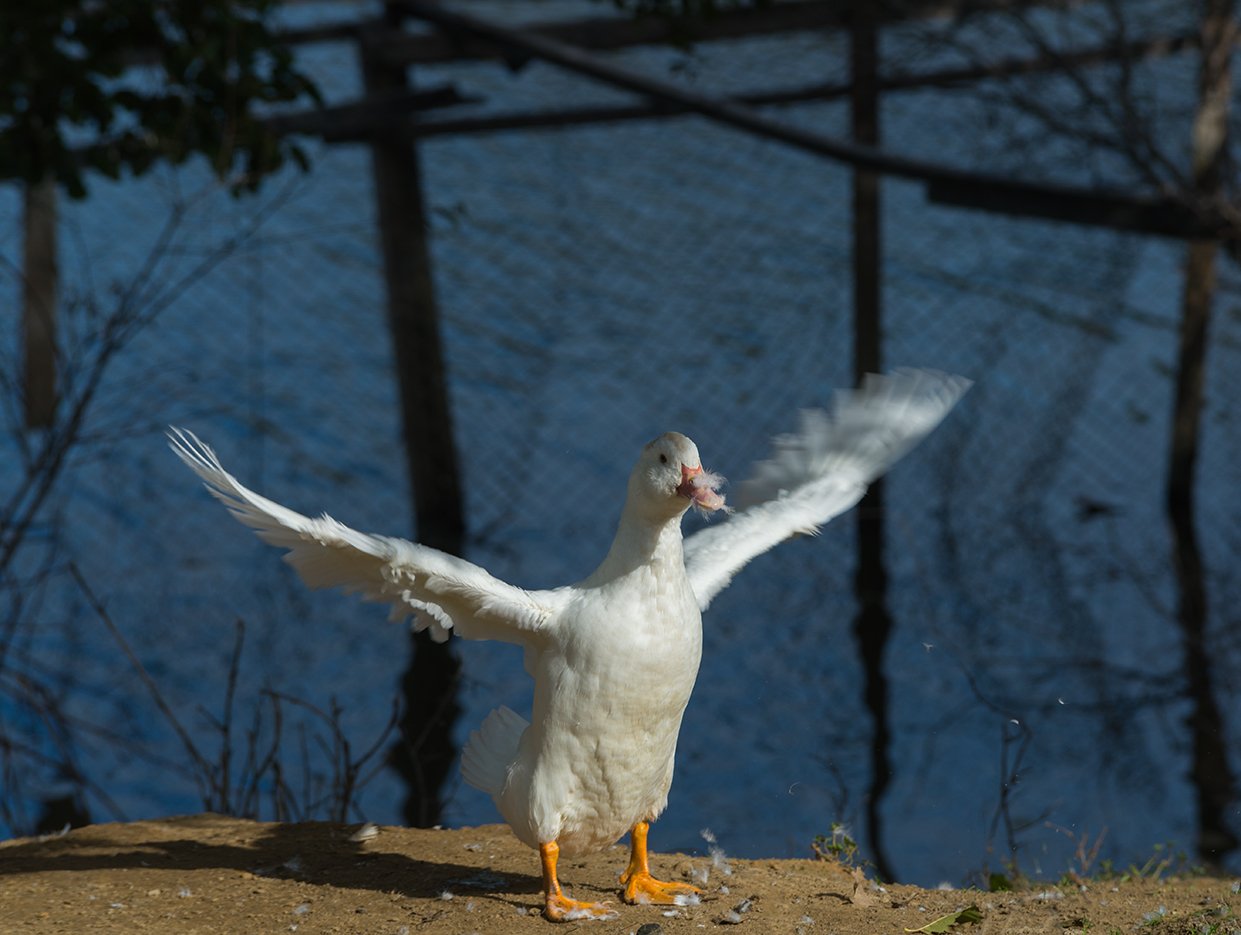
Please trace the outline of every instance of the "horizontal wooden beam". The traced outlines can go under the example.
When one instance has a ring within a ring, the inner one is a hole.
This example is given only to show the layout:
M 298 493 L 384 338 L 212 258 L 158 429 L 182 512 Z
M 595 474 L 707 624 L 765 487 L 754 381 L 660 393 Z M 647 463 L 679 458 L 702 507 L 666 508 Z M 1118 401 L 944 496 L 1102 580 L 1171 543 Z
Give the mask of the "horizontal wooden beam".
M 285 44 L 292 45 L 312 44 L 326 42 L 356 40 L 375 24 L 383 22 L 379 20 L 363 20 L 355 19 L 332 21 L 304 27 L 287 27 L 275 31 L 276 37 Z
M 1195 34 L 1136 41 L 1121 47 L 1110 44 L 1064 53 L 1055 58 L 1044 56 L 1007 59 L 984 65 L 952 68 L 880 78 L 879 89 L 888 92 L 912 90 L 927 87 L 949 88 L 968 87 L 981 80 L 1039 73 L 1109 61 L 1123 55 L 1131 59 L 1169 55 L 1197 45 Z M 482 116 L 449 117 L 417 122 L 410 132 L 423 137 L 561 127 L 590 124 L 677 117 L 693 112 L 688 106 L 661 100 L 649 100 L 627 105 L 589 105 L 565 108 L 520 110 Z M 751 106 L 770 106 L 842 99 L 850 95 L 852 88 L 849 82 L 831 82 L 731 96 L 725 100 Z
M 513 111 L 479 116 L 449 117 L 424 121 L 412 121 L 411 132 L 418 137 L 433 137 L 518 130 L 539 129 L 676 117 L 692 113 L 691 109 L 683 105 L 660 101 L 651 101 L 625 105 L 588 105 L 564 108 Z M 839 90 L 836 85 L 814 85 L 774 91 L 733 96 L 726 100 L 751 106 L 787 104 L 829 99 L 838 96 Z
M 265 121 L 276 133 L 316 135 L 330 142 L 372 137 L 408 120 L 412 115 L 436 108 L 481 102 L 481 98 L 461 94 L 454 85 L 416 90 L 402 90 L 381 94 L 373 92 L 362 100 L 272 116 Z
M 1235 240 L 1241 235 L 1230 222 L 1194 212 L 1189 206 L 1172 199 L 1135 195 L 1113 190 L 1096 190 L 1064 185 L 1032 183 L 961 171 L 956 178 L 947 173 L 925 178 L 927 199 L 934 203 L 1004 215 L 1031 217 L 1127 231 L 1189 239 L 1201 238 Z
M 871 146 L 834 138 L 781 122 L 734 101 L 709 96 L 628 69 L 553 38 L 531 32 L 515 30 L 423 0 L 390 0 L 390 5 L 439 27 L 451 35 L 478 37 L 606 83 L 682 107 L 691 112 L 750 133 L 862 169 L 927 183 L 930 198 L 947 203 L 1112 228 L 1183 237 L 1238 238 L 1238 233 L 1223 218 L 1202 215 L 1171 199 L 1058 184 L 1029 182 L 899 155 Z
M 788 0 L 717 12 L 706 17 L 629 16 L 611 15 L 532 25 L 522 30 L 525 34 L 542 36 L 585 49 L 611 51 L 642 45 L 698 42 L 819 29 L 847 28 L 854 0 Z M 378 42 L 374 51 L 378 59 L 394 64 L 439 64 L 462 60 L 503 59 L 518 63 L 529 57 L 507 44 L 470 32 L 415 34 L 392 33 Z M 880 24 L 950 15 L 968 7 L 971 11 L 995 10 L 1034 5 L 1028 0 L 911 0 L 898 4 L 883 4 L 877 19 Z

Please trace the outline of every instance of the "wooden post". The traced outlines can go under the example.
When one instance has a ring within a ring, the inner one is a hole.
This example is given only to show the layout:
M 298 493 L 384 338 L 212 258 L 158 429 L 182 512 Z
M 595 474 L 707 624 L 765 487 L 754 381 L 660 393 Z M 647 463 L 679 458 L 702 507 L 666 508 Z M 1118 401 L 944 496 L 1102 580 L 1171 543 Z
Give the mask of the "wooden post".
M 888 685 L 883 664 L 892 624 L 886 601 L 887 581 L 884 559 L 883 482 L 874 482 L 857 510 L 857 562 L 854 581 L 858 609 L 854 629 L 864 670 L 866 704 L 872 718 L 870 791 L 866 801 L 869 846 L 879 877 L 894 879 L 882 843 L 881 803 L 890 780 L 891 767 L 888 752 L 890 738 Z M 881 268 L 880 177 L 874 171 L 853 171 L 854 382 L 881 368 Z M 879 142 L 878 39 L 874 5 L 861 0 L 854 4 L 851 28 L 851 105 L 853 142 L 877 146 Z
M 403 429 L 418 541 L 453 554 L 462 552 L 465 528 L 461 489 L 428 241 L 428 218 L 423 199 L 418 151 L 409 132 L 394 128 L 371 140 L 372 166 L 387 297 L 387 311 L 397 371 Z M 440 792 L 456 758 L 450 730 L 460 710 L 456 701 L 460 662 L 448 644 L 434 644 L 424 632 L 413 637 L 412 659 L 402 681 L 405 703 L 401 739 L 388 759 L 407 781 L 406 820 L 415 827 L 438 824 L 442 804 Z M 368 96 L 409 88 L 405 67 L 382 64 L 369 50 L 368 35 L 360 37 L 362 74 Z M 399 30 L 400 16 L 389 7 L 387 29 Z
M 24 188 L 23 315 L 23 354 L 24 420 L 27 428 L 45 428 L 52 426 L 57 402 L 56 321 L 57 284 L 58 277 L 56 189 L 54 180 L 49 178 Z
M 1218 865 L 1224 855 L 1236 849 L 1239 840 L 1227 821 L 1235 800 L 1235 780 L 1229 763 L 1222 714 L 1214 694 L 1210 654 L 1205 640 L 1209 612 L 1204 567 L 1195 525 L 1195 467 L 1200 439 L 1210 312 L 1216 284 L 1217 241 L 1197 240 L 1188 245 L 1179 339 L 1174 408 L 1171 427 L 1166 499 L 1173 540 L 1173 558 L 1178 590 L 1178 623 L 1181 630 L 1186 689 L 1191 708 L 1188 721 L 1192 747 L 1190 777 L 1198 796 L 1197 852 L 1207 862 Z M 1230 59 L 1238 34 L 1232 0 L 1206 0 L 1202 23 L 1198 106 L 1193 126 L 1192 155 L 1195 193 L 1203 205 L 1221 198 L 1226 169 L 1228 116 L 1231 90 Z

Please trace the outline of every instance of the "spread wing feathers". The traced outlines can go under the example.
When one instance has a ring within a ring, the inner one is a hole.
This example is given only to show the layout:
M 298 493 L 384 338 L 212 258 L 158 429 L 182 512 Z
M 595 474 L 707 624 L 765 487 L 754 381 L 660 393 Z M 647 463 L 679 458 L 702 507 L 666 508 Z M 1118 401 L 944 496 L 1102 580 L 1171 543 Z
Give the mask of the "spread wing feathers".
M 414 613 L 414 630 L 430 629 L 433 640 L 446 641 L 451 630 L 470 639 L 494 639 L 523 644 L 550 623 L 557 592 L 529 592 L 502 582 L 474 564 L 435 549 L 401 539 L 358 532 L 325 515 L 315 518 L 304 516 L 251 491 L 225 471 L 213 450 L 189 431 L 173 428 L 168 434 L 170 446 L 241 523 L 253 528 L 261 540 L 288 550 L 285 559 L 311 588 L 337 587 L 392 606 L 391 620 L 401 620 Z
M 700 530 L 685 541 L 685 560 L 690 582 L 703 610 L 748 561 L 796 533 L 814 534 L 822 524 L 857 504 L 869 485 L 936 426 L 971 385 L 969 379 L 931 371 L 900 370 L 888 375 L 868 375 L 858 390 L 839 391 L 833 396 L 832 411 L 810 410 L 800 413 L 800 432 L 775 438 L 772 458 L 755 465 L 753 476 L 739 487 L 734 501 L 741 508 L 724 523 Z

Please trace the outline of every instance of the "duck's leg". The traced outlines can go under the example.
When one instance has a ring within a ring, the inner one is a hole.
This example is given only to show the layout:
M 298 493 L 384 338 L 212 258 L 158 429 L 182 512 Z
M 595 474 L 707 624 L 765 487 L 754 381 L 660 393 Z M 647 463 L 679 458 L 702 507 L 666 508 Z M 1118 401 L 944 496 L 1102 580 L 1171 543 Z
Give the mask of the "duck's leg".
M 631 857 L 627 868 L 620 878 L 620 882 L 624 887 L 624 900 L 631 904 L 649 903 L 658 904 L 685 904 L 692 901 L 701 891 L 696 887 L 685 883 L 660 881 L 653 878 L 649 869 L 647 845 L 649 822 L 639 821 L 631 831 Z
M 602 904 L 573 900 L 563 895 L 556 871 L 559 852 L 559 846 L 554 842 L 539 844 L 545 895 L 544 917 L 555 922 L 595 919 L 608 919 L 616 917 L 616 913 Z

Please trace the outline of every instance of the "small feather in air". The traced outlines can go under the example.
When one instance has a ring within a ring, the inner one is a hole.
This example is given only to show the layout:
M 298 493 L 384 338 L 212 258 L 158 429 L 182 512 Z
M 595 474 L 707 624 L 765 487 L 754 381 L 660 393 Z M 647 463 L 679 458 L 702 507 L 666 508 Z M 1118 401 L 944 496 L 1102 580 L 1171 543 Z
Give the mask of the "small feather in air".
M 725 852 L 719 844 L 715 835 L 710 829 L 702 829 L 701 836 L 708 846 L 708 854 L 712 861 L 713 867 L 725 876 L 732 876 L 732 869 L 728 862 Z

